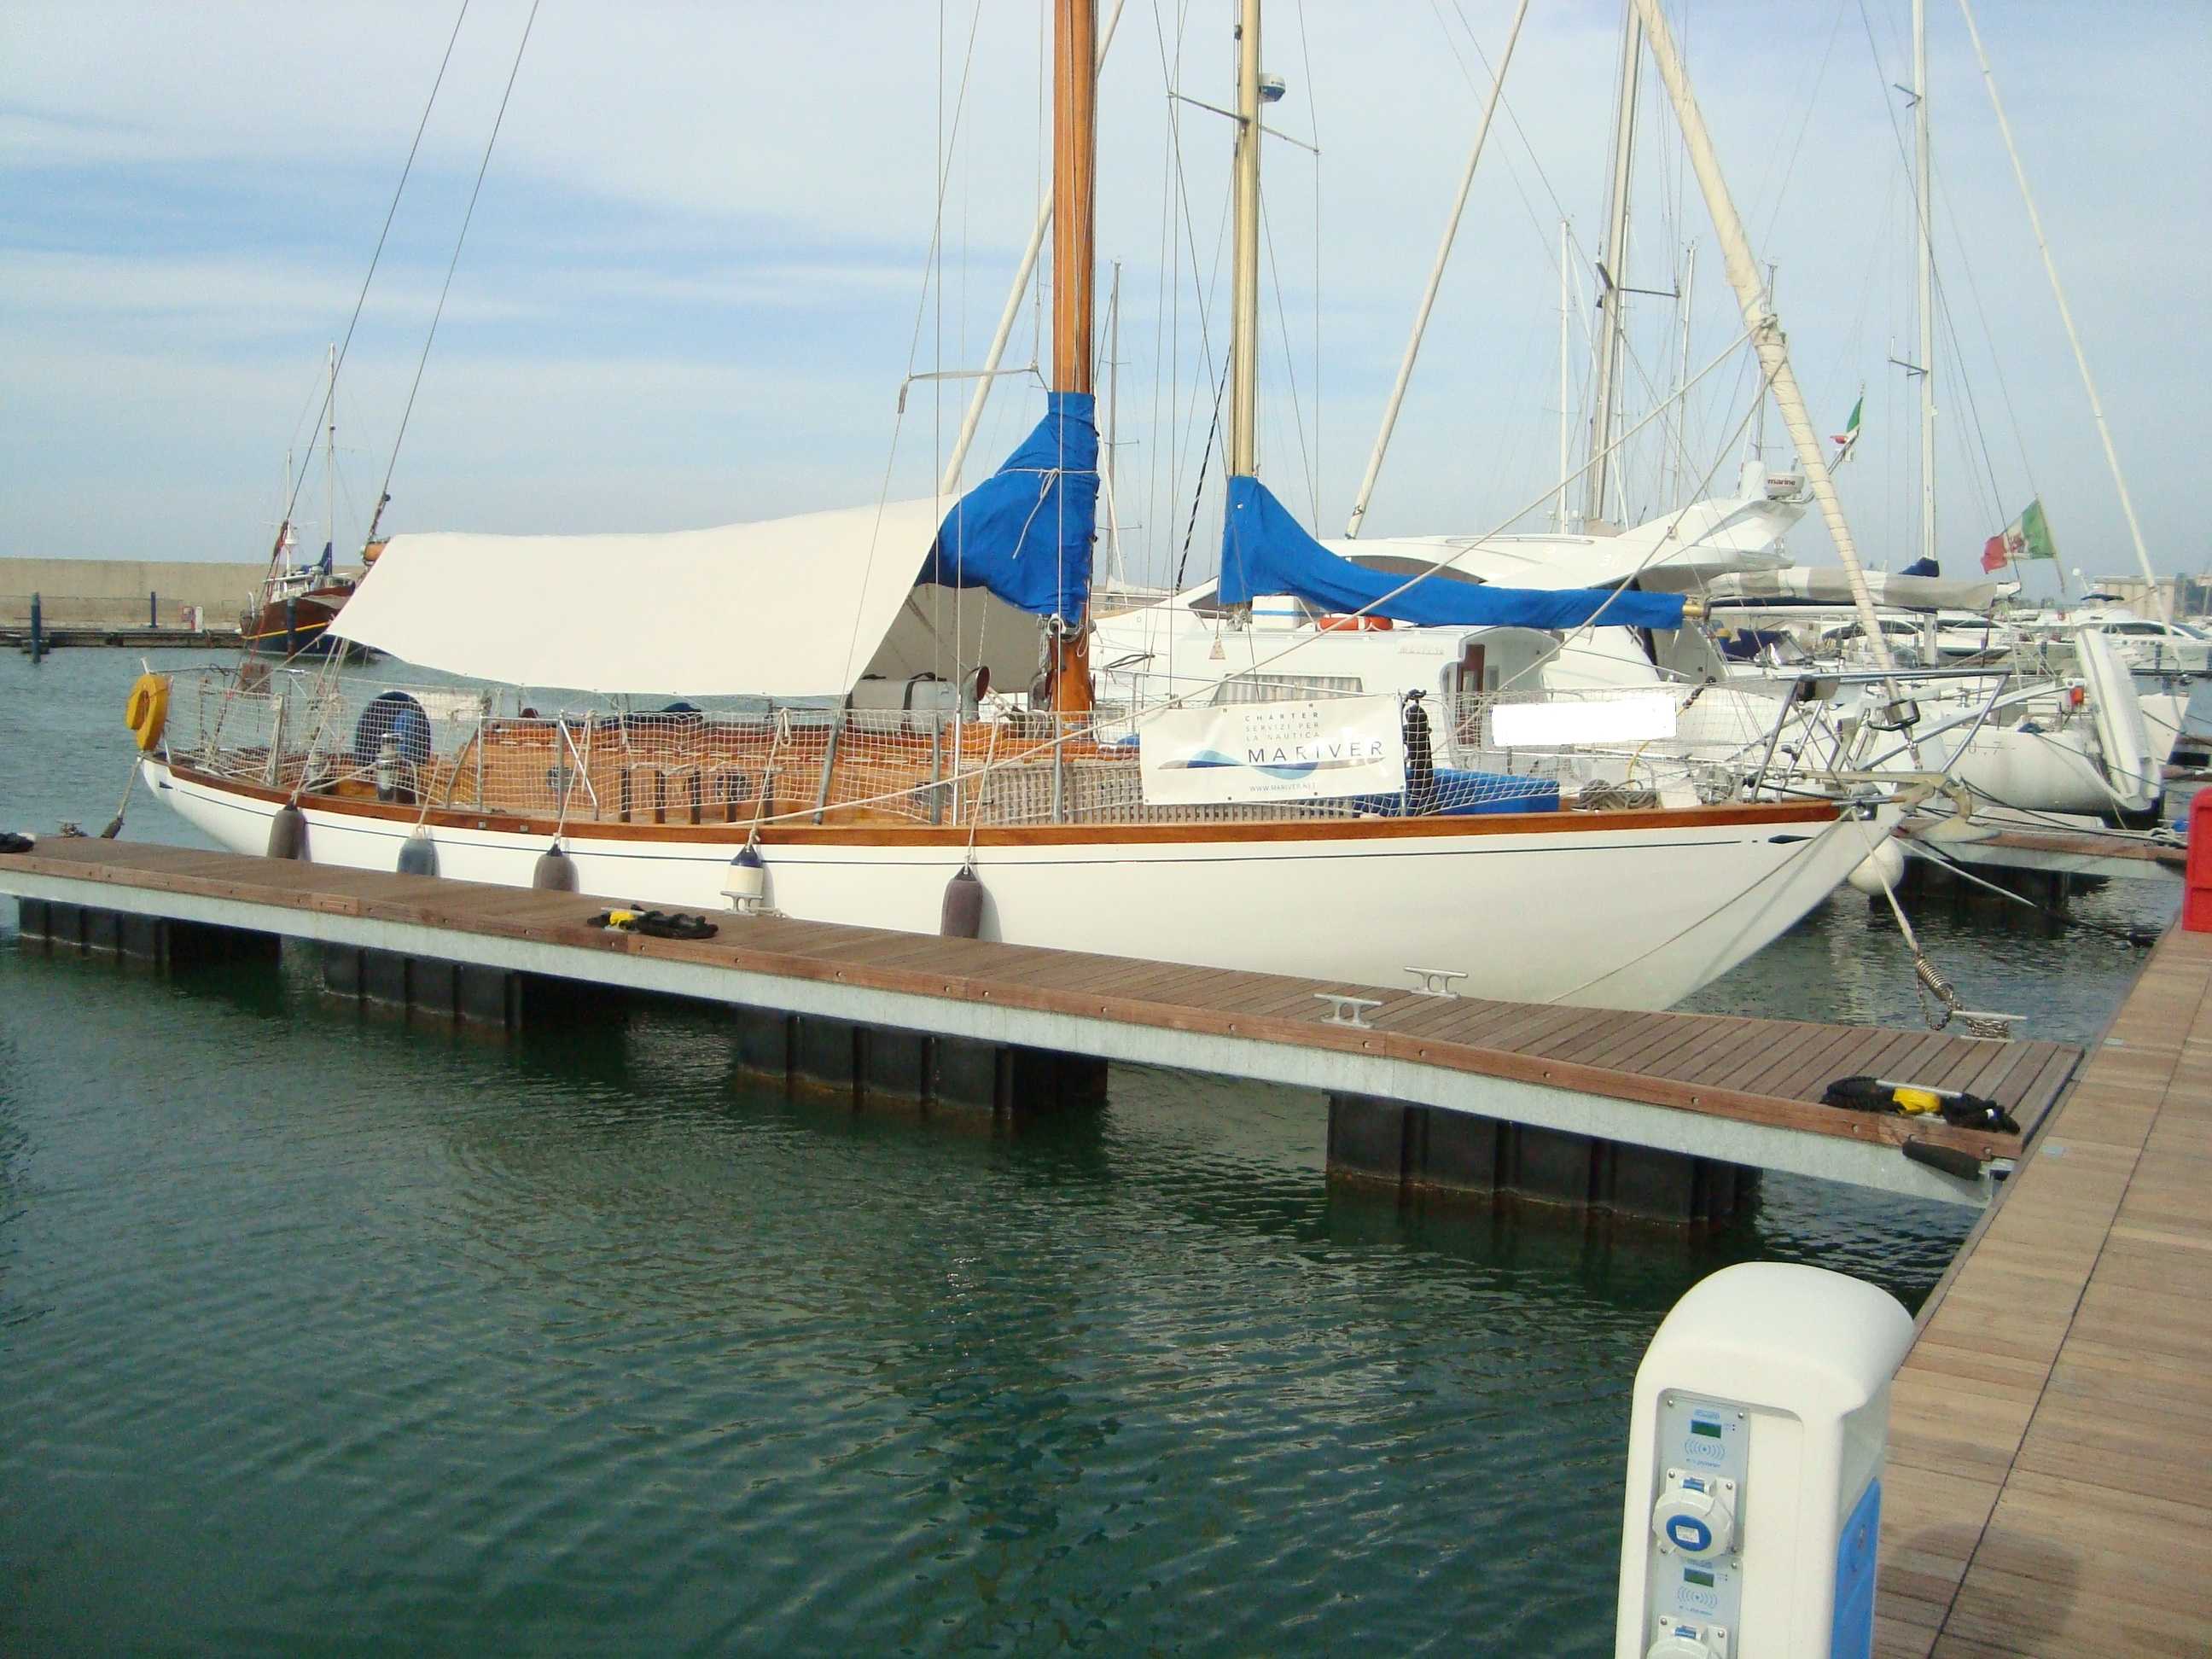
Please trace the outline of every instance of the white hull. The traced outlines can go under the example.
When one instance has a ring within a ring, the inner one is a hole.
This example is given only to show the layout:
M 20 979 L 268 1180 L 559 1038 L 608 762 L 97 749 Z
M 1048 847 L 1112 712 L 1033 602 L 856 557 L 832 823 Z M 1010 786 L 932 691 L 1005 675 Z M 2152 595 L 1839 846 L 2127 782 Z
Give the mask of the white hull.
M 1875 818 L 1729 821 L 1728 813 L 1686 814 L 1680 823 L 1610 823 L 1583 814 L 1573 828 L 1407 836 L 1115 839 L 1112 830 L 976 848 L 973 862 L 988 893 L 981 936 L 1007 942 L 1404 988 L 1408 968 L 1464 971 L 1461 994 L 1641 1009 L 1666 1007 L 1751 956 L 1823 900 L 1896 822 L 1887 809 Z M 859 844 L 799 836 L 764 841 L 770 906 L 795 918 L 935 934 L 945 885 L 964 860 L 960 844 Z M 731 841 L 595 837 L 588 826 L 562 836 L 584 891 L 657 906 L 727 914 L 722 886 L 734 847 Z M 234 851 L 264 853 L 278 802 L 149 763 L 146 779 L 189 821 Z M 392 872 L 411 827 L 405 820 L 304 803 L 309 856 L 319 864 Z M 443 877 L 528 886 L 545 836 L 440 825 L 431 830 Z
M 1934 753 L 1923 753 L 1930 766 L 1947 766 L 1952 775 L 1991 802 L 2018 810 L 2094 816 L 2115 805 L 2113 792 L 2105 781 L 2088 733 L 2077 730 L 2042 732 L 2013 728 L 1980 731 L 1958 752 L 1963 733 L 1946 733 L 1933 741 Z

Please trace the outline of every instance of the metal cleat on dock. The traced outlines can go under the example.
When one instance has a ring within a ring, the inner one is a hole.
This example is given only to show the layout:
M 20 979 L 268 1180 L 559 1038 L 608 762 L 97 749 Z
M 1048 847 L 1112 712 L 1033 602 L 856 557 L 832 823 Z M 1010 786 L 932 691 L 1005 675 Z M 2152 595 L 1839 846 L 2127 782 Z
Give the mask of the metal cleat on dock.
M 1314 993 L 1315 1000 L 1333 1005 L 1332 1011 L 1321 1023 L 1363 1030 L 1375 1029 L 1364 1017 L 1366 1012 L 1382 1005 L 1383 999 L 1370 999 L 1335 993 Z
M 1467 970 L 1455 970 L 1407 966 L 1404 970 L 1416 980 L 1416 994 L 1423 996 L 1456 1000 L 1460 994 L 1452 987 L 1452 981 L 1468 976 Z

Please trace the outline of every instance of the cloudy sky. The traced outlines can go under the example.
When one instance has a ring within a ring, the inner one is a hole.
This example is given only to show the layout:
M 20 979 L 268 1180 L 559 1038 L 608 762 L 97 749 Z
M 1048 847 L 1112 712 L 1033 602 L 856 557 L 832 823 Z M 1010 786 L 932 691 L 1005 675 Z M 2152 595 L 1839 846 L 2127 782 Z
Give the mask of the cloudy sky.
M 661 4 L 542 0 L 396 469 L 389 527 L 546 531 L 687 527 L 926 492 L 956 428 L 966 385 L 904 378 L 978 364 L 1042 184 L 1039 0 Z M 16 0 L 0 12 L 0 553 L 256 559 L 266 549 L 287 449 L 307 442 L 327 345 L 343 336 L 459 8 L 456 3 L 144 4 Z M 1263 473 L 1331 534 L 1346 517 L 1511 10 L 1510 0 L 1275 0 L 1263 57 L 1289 84 L 1268 150 Z M 2212 6 L 1984 1 L 1983 25 L 2157 564 L 2171 571 L 2210 563 L 2193 453 L 2212 419 L 2201 311 L 2212 176 Z M 1863 386 L 1866 435 L 1842 483 L 1862 546 L 1893 568 L 1914 556 L 1918 446 L 1911 387 L 1888 359 L 1914 353 L 1906 107 L 1908 0 L 1679 0 L 1671 7 L 1735 192 L 1777 289 L 1815 421 L 1835 431 Z M 1559 474 L 1561 214 L 1574 228 L 1569 409 L 1586 420 L 1589 267 L 1598 253 L 1619 12 L 1615 0 L 1535 0 L 1368 532 L 1487 531 L 1543 496 Z M 1128 0 L 1102 88 L 1101 260 L 1122 264 L 1118 473 L 1133 574 L 1172 568 L 1186 535 L 1224 341 L 1227 123 L 1165 94 L 1224 101 L 1231 65 L 1229 0 Z M 1954 3 L 1929 0 L 1942 320 L 1937 471 L 1946 566 L 1968 568 L 1984 538 L 2039 492 L 2069 565 L 2118 572 L 2132 563 L 2124 521 Z M 382 474 L 530 0 L 471 0 L 349 355 L 338 398 L 339 545 L 357 540 Z M 1696 243 L 1691 301 L 1635 301 L 1632 414 L 1672 385 L 1686 319 L 1693 366 L 1720 355 L 1741 329 L 1669 115 L 1647 77 L 1628 283 L 1674 289 Z M 1651 511 L 1741 456 L 1753 381 L 1740 354 L 1698 387 L 1674 440 L 1638 446 L 1627 504 Z M 1034 381 L 1001 381 L 969 476 L 1008 448 L 1042 406 Z M 317 467 L 298 511 L 319 542 L 328 515 Z M 1202 501 L 1191 568 L 1205 568 L 1218 535 Z M 1800 556 L 1830 557 L 1825 534 L 1807 528 Z M 1030 313 L 1009 361 L 1034 361 Z

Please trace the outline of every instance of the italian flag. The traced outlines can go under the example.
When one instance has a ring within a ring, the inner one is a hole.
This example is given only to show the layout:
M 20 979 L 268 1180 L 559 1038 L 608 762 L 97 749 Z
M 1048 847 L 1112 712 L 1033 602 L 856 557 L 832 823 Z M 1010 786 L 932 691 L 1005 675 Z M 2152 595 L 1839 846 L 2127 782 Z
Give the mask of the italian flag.
M 1832 435 L 1832 441 L 1839 446 L 1833 463 L 1838 466 L 1849 457 L 1859 436 L 1863 402 L 1863 391 L 1849 416 L 1844 432 Z
M 1986 543 L 1981 562 L 1985 573 L 1992 573 L 2004 564 L 2024 558 L 2057 561 L 2056 547 L 2039 498 L 2031 502 L 2009 526 Z

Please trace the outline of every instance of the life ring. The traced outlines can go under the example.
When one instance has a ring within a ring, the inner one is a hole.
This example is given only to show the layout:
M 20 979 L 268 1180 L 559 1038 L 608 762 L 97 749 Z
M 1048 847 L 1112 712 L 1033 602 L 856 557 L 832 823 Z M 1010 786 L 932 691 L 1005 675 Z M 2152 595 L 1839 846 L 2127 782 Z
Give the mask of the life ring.
M 1325 614 L 1319 617 L 1316 625 L 1321 631 L 1388 631 L 1394 627 L 1393 620 L 1387 617 L 1370 614 Z
M 125 726 L 132 732 L 141 752 L 151 752 L 159 744 L 165 728 L 170 696 L 170 682 L 168 677 L 149 672 L 141 675 L 132 686 L 126 702 Z

